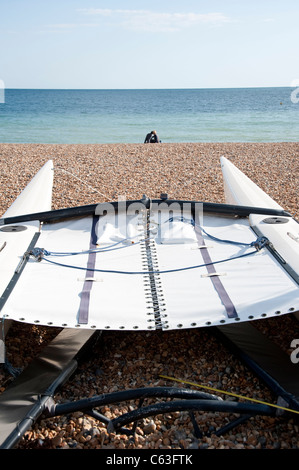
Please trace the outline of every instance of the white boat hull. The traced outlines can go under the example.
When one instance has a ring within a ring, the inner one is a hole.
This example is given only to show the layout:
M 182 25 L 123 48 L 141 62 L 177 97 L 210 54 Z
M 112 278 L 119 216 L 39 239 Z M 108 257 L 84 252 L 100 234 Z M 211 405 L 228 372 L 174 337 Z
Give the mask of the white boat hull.
M 16 269 L 20 261 L 20 255 L 26 251 L 34 233 L 40 231 L 40 225 L 39 221 L 33 221 L 18 225 L 8 225 L 0 228 L 0 292 L 4 293 L 6 288 Z M 53 174 L 53 161 L 48 161 L 39 171 L 29 183 L 19 196 L 3 215 L 4 218 L 26 214 L 34 212 L 51 210 L 52 198 Z M 11 322 L 6 321 L 3 328 L 0 329 L 0 362 L 4 361 L 4 345 L 3 341 Z
M 271 217 L 262 215 L 252 214 L 249 217 L 250 226 L 258 233 L 268 238 L 277 254 L 281 257 L 283 262 L 293 271 L 295 275 L 299 276 L 299 224 L 294 218 L 284 217 Z M 223 174 L 226 202 L 231 204 L 244 205 L 276 209 L 282 209 L 282 207 L 261 189 L 229 161 L 225 157 L 221 157 L 221 165 Z

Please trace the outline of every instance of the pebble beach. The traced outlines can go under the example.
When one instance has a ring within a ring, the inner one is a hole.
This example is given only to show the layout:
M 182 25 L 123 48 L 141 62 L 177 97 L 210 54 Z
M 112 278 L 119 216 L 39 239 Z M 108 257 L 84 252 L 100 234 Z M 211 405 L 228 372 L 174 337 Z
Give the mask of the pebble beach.
M 42 165 L 51 159 L 54 165 L 53 209 L 117 200 L 120 195 L 129 199 L 140 199 L 143 194 L 151 198 L 159 198 L 161 193 L 168 193 L 168 198 L 225 203 L 220 157 L 226 157 L 297 219 L 299 218 L 299 143 L 213 143 L 101 144 L 63 145 L 57 144 L 0 144 L 0 210 L 2 215 Z M 165 375 L 215 388 L 270 403 L 276 403 L 276 398 L 264 384 L 206 328 L 194 330 L 162 332 L 103 332 L 89 356 L 83 359 L 73 376 L 56 394 L 55 401 L 64 402 L 130 388 L 162 386 L 182 386 L 160 378 Z M 299 449 L 299 421 L 294 415 L 272 417 L 256 416 L 221 436 L 216 435 L 217 429 L 230 421 L 232 417 L 222 413 L 198 412 L 195 417 L 204 436 L 195 437 L 191 419 L 187 412 L 178 412 L 146 418 L 138 423 L 134 437 L 107 431 L 107 426 L 80 412 L 48 419 L 43 417 L 21 438 L 18 449 L 258 449 Z M 16 368 L 24 369 L 53 337 L 58 333 L 57 329 L 14 323 L 7 336 L 6 344 L 8 361 Z M 299 321 L 292 316 L 255 321 L 256 326 L 281 347 L 284 354 L 291 354 L 291 340 L 299 337 Z M 128 411 L 133 403 L 106 407 L 100 411 L 110 419 Z M 4 391 L 14 380 L 0 364 L 0 393 Z

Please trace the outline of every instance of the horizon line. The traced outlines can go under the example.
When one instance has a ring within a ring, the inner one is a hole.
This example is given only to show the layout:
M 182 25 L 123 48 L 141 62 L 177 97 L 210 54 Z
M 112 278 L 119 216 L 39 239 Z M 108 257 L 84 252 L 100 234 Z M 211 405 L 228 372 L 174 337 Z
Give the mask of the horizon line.
M 166 88 L 168 87 L 142 88 L 84 88 L 70 87 L 72 88 L 60 87 L 49 88 L 41 87 L 36 88 L 34 87 L 5 87 L 5 90 L 69 90 L 78 91 L 76 90 L 86 91 L 90 90 L 91 91 L 134 91 L 138 90 L 142 91 L 149 90 L 208 90 L 233 89 L 270 88 L 294 88 L 290 85 L 272 85 L 266 86 L 259 85 L 257 86 L 238 86 L 216 87 L 174 87 Z

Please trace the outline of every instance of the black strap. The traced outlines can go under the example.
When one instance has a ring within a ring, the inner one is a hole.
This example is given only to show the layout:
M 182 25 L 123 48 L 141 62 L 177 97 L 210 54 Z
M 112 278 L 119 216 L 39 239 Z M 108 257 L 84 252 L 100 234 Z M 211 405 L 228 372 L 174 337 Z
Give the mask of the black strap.
M 81 298 L 78 317 L 78 324 L 87 324 L 88 322 L 89 307 L 90 301 L 90 295 L 93 283 L 86 278 L 93 277 L 96 259 L 96 252 L 92 251 L 89 253 L 86 272 L 86 276 L 81 294 Z M 97 247 L 97 225 L 99 218 L 99 216 L 94 215 L 92 223 L 90 243 L 89 249 L 94 251 Z
M 238 316 L 237 312 L 234 305 L 227 292 L 221 281 L 217 275 L 215 275 L 210 277 L 216 291 L 217 291 L 218 295 L 226 310 L 228 318 L 237 318 Z M 195 223 L 195 231 L 199 244 L 205 247 L 200 250 L 205 264 L 207 264 L 206 268 L 209 274 L 215 274 L 216 272 L 215 266 L 214 266 L 207 247 L 203 245 L 205 245 L 204 239 L 202 235 L 201 231 L 198 226 L 197 227 Z
M 33 236 L 33 237 L 28 247 L 26 252 L 24 253 L 23 257 L 16 268 L 14 274 L 0 298 L 0 312 L 8 299 L 16 284 L 19 279 L 21 274 L 25 267 L 29 259 L 31 250 L 35 247 L 37 241 L 40 235 L 40 232 L 36 232 Z

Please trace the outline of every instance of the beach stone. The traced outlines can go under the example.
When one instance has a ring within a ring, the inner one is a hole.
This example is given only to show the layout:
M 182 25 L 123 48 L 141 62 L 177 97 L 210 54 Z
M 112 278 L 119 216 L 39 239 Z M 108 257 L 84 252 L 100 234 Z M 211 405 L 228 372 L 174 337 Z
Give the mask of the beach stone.
M 152 419 L 148 424 L 144 426 L 143 430 L 145 434 L 147 434 L 154 433 L 156 429 L 156 425 Z
M 62 442 L 62 437 L 58 435 L 56 436 L 52 439 L 52 443 L 53 447 L 57 447 L 61 446 Z

